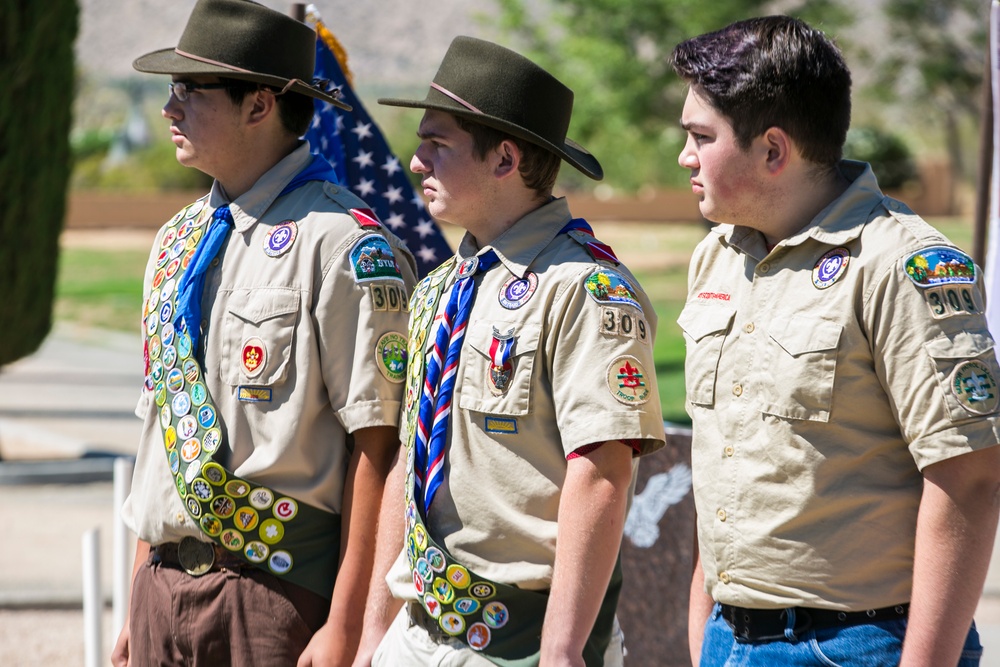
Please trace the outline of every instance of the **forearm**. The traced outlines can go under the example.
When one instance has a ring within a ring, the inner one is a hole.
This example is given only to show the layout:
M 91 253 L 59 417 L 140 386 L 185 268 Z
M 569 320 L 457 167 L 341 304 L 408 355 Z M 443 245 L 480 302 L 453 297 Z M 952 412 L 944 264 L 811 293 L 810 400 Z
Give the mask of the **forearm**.
M 996 471 L 1000 469 L 1000 448 L 994 448 L 960 456 L 927 468 L 917 525 L 911 606 L 901 662 L 902 667 L 923 667 L 956 664 L 981 594 L 992 551 L 1000 506 L 998 499 L 999 484 Z
M 688 625 L 688 637 L 691 662 L 694 667 L 698 667 L 704 635 L 704 629 L 713 607 L 714 601 L 704 590 L 704 573 L 702 567 L 696 538 L 695 540 L 694 551 L 695 566 L 693 570 L 689 596 Z
M 393 597 L 386 583 L 386 577 L 392 565 L 402 550 L 405 536 L 404 509 L 405 457 L 398 453 L 386 482 L 379 514 L 377 540 L 368 596 L 365 608 L 364 625 L 355 666 L 369 665 L 372 656 L 402 605 L 402 601 Z
M 627 493 L 631 476 L 631 450 L 618 443 L 609 443 L 587 455 L 569 461 L 559 509 L 557 543 L 553 579 L 542 632 L 542 664 L 580 664 L 583 648 L 591 632 L 605 594 L 619 552 L 626 508 Z

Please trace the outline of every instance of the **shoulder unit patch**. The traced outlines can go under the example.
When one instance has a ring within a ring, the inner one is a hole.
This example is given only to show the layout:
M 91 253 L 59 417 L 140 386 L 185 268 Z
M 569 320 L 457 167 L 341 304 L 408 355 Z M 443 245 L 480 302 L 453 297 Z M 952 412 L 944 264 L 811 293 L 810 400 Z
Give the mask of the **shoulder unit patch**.
M 605 268 L 598 268 L 587 277 L 584 282 L 584 287 L 593 299 L 600 304 L 626 304 L 634 306 L 642 312 L 642 308 L 637 297 L 637 292 L 628 279 L 617 271 Z
M 940 246 L 935 246 L 922 249 L 909 257 L 904 264 L 905 273 L 913 283 L 922 288 L 926 288 L 949 283 L 967 284 L 976 283 L 977 270 L 974 262 L 970 256 L 955 248 Z
M 401 273 L 395 257 L 389 243 L 383 236 L 376 234 L 370 234 L 357 241 L 350 252 L 350 259 L 356 283 L 363 283 L 375 280 L 384 280 L 388 279 L 402 281 Z

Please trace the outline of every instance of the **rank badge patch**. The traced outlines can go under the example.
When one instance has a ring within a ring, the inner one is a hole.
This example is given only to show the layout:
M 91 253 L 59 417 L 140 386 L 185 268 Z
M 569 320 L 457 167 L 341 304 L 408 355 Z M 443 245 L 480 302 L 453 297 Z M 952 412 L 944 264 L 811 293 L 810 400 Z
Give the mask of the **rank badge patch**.
M 611 363 L 608 369 L 607 380 L 610 391 L 616 400 L 627 405 L 641 405 L 648 401 L 651 392 L 647 379 L 646 371 L 635 357 L 629 356 L 621 356 Z
M 954 394 L 958 399 L 962 407 L 967 411 L 978 414 L 987 414 L 996 411 L 999 404 L 996 381 L 987 365 L 977 360 L 966 360 L 958 364 L 951 375 L 951 386 Z

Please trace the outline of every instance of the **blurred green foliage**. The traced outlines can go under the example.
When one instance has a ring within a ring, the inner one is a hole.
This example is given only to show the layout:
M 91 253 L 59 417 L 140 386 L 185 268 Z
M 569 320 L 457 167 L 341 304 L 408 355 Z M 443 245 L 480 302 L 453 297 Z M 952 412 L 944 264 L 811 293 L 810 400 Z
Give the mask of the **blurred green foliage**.
M 71 94 L 74 89 L 74 62 L 73 45 L 78 29 L 78 8 L 75 0 L 52 0 L 48 2 L 5 2 L 0 5 L 0 82 L 4 82 L 0 103 L 0 172 L 4 177 L 4 195 L 0 200 L 0 288 L 5 300 L 4 326 L 0 327 L 0 367 L 35 351 L 50 330 L 59 234 L 62 228 L 66 203 L 66 189 L 71 167 L 69 137 L 72 123 Z
M 919 175 L 914 157 L 905 141 L 899 135 L 873 127 L 860 127 L 849 130 L 844 148 L 844 157 L 870 163 L 881 189 L 899 189 L 916 180 Z

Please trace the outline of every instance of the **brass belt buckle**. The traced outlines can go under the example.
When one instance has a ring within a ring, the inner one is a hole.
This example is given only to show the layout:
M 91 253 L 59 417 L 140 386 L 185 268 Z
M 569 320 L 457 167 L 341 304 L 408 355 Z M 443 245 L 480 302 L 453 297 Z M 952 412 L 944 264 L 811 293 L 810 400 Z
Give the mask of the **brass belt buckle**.
M 177 555 L 178 561 L 181 566 L 189 575 L 197 577 L 202 575 L 209 571 L 215 562 L 215 550 L 212 544 L 204 542 L 192 537 L 184 537 L 177 546 Z

